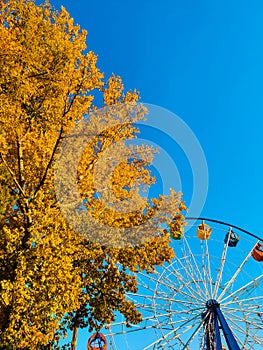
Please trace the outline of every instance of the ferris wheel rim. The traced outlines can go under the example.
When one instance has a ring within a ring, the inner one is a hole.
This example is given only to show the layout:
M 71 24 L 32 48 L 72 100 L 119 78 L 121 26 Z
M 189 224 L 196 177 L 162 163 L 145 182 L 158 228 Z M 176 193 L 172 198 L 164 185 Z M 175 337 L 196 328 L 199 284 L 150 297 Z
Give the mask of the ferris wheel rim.
M 242 228 L 236 225 L 231 224 L 224 221 L 219 220 L 205 217 L 185 217 L 185 220 L 196 221 L 200 220 L 201 221 L 206 221 L 214 223 L 216 223 L 229 227 L 236 229 L 250 236 L 259 240 L 259 241 L 263 241 L 263 238 L 260 237 L 254 234 L 249 231 Z

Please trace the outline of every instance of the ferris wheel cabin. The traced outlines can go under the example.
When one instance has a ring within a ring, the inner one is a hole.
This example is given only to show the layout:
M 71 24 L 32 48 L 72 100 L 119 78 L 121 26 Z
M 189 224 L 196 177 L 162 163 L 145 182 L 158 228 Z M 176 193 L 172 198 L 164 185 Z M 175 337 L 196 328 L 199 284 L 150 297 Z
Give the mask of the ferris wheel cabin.
M 252 256 L 256 261 L 261 262 L 263 261 L 263 244 L 257 243 L 252 252 Z
M 98 332 L 97 332 L 91 336 L 88 341 L 87 348 L 89 350 L 107 350 L 107 342 L 106 338 L 102 333 Z

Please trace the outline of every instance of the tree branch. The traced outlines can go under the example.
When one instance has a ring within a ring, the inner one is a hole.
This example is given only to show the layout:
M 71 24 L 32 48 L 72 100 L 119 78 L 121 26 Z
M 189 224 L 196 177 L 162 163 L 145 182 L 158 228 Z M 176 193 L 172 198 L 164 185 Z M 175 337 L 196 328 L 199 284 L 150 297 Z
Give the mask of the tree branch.
M 21 142 L 19 140 L 18 135 L 16 135 L 17 147 L 18 165 L 18 181 L 21 188 L 23 187 L 24 183 L 24 176 L 23 178 L 24 169 L 23 154 Z
M 62 137 L 63 129 L 63 127 L 61 127 L 58 137 L 55 144 L 50 158 L 48 163 L 46 167 L 43 175 L 32 197 L 32 201 L 35 198 L 38 192 L 43 185 L 46 179 L 47 175 L 48 172 L 51 167 L 52 161 L 53 163 L 54 157 L 56 152 L 60 141 Z
M 48 171 L 50 168 L 52 163 L 59 144 L 62 138 L 63 128 L 63 118 L 68 114 L 72 107 L 74 103 L 76 98 L 79 94 L 82 87 L 83 79 L 78 85 L 76 89 L 76 92 L 73 97 L 68 107 L 66 105 L 66 100 L 65 103 L 64 110 L 62 114 L 62 124 L 61 128 L 59 132 L 59 135 L 57 139 L 53 149 L 52 154 L 49 161 L 42 178 L 33 195 L 32 198 L 33 199 L 35 198 L 38 192 L 43 185 L 47 176 Z M 69 95 L 69 91 L 67 96 L 68 97 Z
M 13 180 L 18 189 L 25 199 L 26 198 L 27 198 L 25 194 L 16 177 L 14 173 L 8 165 L 6 161 L 3 157 L 2 153 L 0 151 L 0 158 L 3 162 L 8 171 L 12 177 Z

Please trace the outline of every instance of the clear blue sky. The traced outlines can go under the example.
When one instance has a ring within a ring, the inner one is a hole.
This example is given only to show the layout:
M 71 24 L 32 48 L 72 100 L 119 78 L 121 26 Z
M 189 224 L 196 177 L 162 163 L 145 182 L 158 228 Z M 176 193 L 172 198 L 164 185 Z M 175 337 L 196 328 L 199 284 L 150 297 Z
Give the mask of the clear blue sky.
M 99 57 L 98 65 L 107 76 L 113 72 L 122 77 L 127 89 L 136 88 L 141 92 L 142 101 L 161 106 L 170 110 L 180 116 L 193 130 L 202 146 L 207 160 L 209 173 L 209 189 L 206 203 L 202 214 L 207 217 L 220 219 L 242 227 L 262 236 L 263 226 L 262 220 L 263 172 L 262 152 L 263 148 L 263 10 L 263 0 L 244 1 L 240 0 L 135 0 L 131 1 L 117 0 L 108 1 L 104 0 L 50 0 L 55 7 L 65 6 L 78 24 L 89 31 L 87 44 Z M 187 193 L 187 184 L 183 184 L 183 188 Z

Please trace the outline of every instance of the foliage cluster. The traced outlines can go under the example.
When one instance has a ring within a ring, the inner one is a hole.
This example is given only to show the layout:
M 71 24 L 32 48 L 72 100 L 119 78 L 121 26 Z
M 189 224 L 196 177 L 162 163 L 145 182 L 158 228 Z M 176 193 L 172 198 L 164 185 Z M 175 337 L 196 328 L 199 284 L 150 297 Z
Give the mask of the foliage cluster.
M 54 348 L 68 328 L 86 327 L 97 329 L 113 320 L 115 311 L 119 311 L 126 317 L 127 323 L 138 323 L 141 317 L 131 302 L 125 299 L 126 291 L 136 292 L 136 272 L 140 270 L 153 271 L 156 265 L 160 265 L 172 258 L 173 252 L 169 245 L 169 234 L 161 229 L 162 224 L 174 214 L 182 221 L 181 211 L 184 207 L 177 193 L 171 193 L 171 203 L 166 218 L 158 218 L 155 229 L 141 245 L 121 248 L 97 244 L 77 233 L 70 227 L 61 211 L 55 194 L 54 181 L 54 168 L 61 144 L 75 123 L 99 108 L 138 102 L 138 93 L 134 91 L 125 92 L 121 78 L 113 75 L 107 81 L 97 65 L 97 56 L 86 48 L 86 32 L 76 25 L 65 9 L 55 10 L 48 3 L 38 6 L 32 1 L 20 0 L 0 1 L 0 202 L 0 343 L 7 349 L 43 349 Z M 99 199 L 94 194 L 92 168 L 109 144 L 136 137 L 137 130 L 132 123 L 119 125 L 95 136 L 84 152 L 78 170 L 78 187 L 81 198 L 85 201 L 86 209 L 93 213 L 94 217 L 107 223 L 109 227 L 114 226 L 137 226 L 150 215 L 151 210 L 156 210 L 164 198 L 155 199 L 145 210 L 143 201 L 132 215 L 118 221 L 118 214 L 103 208 Z M 148 187 L 154 182 L 148 167 L 153 149 L 140 148 L 146 160 L 121 161 L 112 175 L 111 185 L 117 199 L 129 201 L 130 197 L 138 195 L 141 183 Z M 105 115 L 97 113 L 93 123 L 103 123 Z M 101 96 L 102 106 L 95 106 L 94 96 Z M 132 122 L 142 117 L 141 110 Z

